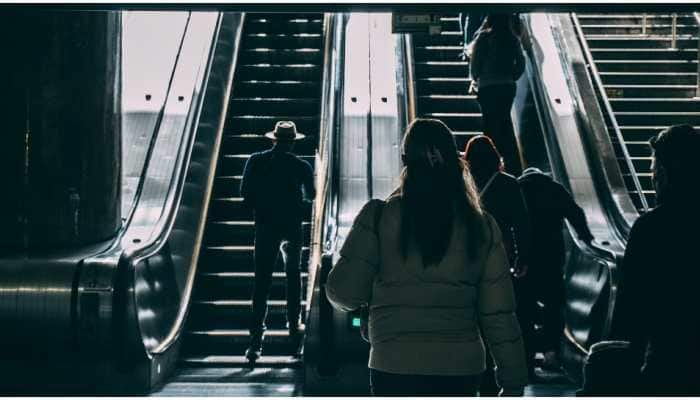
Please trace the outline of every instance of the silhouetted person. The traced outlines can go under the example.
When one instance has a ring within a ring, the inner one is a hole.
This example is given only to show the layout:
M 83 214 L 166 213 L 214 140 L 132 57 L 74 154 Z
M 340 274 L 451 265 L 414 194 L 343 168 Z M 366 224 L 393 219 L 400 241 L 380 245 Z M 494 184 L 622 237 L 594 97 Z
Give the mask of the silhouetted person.
M 639 383 L 639 393 L 654 395 L 700 395 L 700 379 L 698 361 L 700 357 L 700 298 L 698 287 L 700 280 L 700 259 L 698 251 L 698 229 L 700 222 L 698 180 L 700 176 L 700 134 L 690 125 L 677 125 L 664 130 L 650 141 L 653 150 L 652 177 L 657 195 L 657 207 L 638 218 L 631 230 L 621 270 L 622 279 L 619 285 L 612 337 L 630 341 L 643 377 Z
M 262 348 L 262 339 L 265 328 L 264 322 L 267 312 L 267 302 L 274 265 L 279 252 L 282 251 L 287 281 L 287 316 L 290 339 L 293 345 L 298 344 L 299 337 L 300 297 L 301 290 L 300 269 L 300 256 L 303 237 L 302 224 L 304 205 L 304 194 L 308 200 L 314 199 L 315 193 L 312 167 L 308 163 L 291 153 L 294 141 L 301 139 L 305 136 L 297 132 L 295 124 L 289 121 L 281 121 L 276 124 L 274 131 L 265 134 L 275 142 L 271 149 L 253 154 L 246 163 L 240 189 L 245 204 L 253 209 L 255 214 L 255 285 L 252 300 L 252 312 L 250 328 L 251 341 L 245 355 L 252 363 L 260 357 Z
M 402 148 L 403 172 L 400 186 L 386 201 L 372 200 L 365 205 L 356 218 L 340 252 L 340 258 L 329 274 L 326 286 L 327 297 L 336 308 L 347 311 L 369 305 L 369 339 L 371 346 L 369 361 L 371 388 L 374 395 L 475 395 L 485 365 L 483 339 L 488 343 L 496 363 L 498 382 L 506 394 L 522 394 L 527 378 L 523 345 L 517 321 L 509 265 L 499 229 L 494 219 L 481 209 L 476 191 L 458 156 L 452 133 L 443 122 L 432 119 L 416 119 L 407 129 Z
M 511 110 L 516 91 L 516 82 L 524 71 L 525 65 L 523 51 L 519 38 L 514 31 L 512 14 L 489 14 L 473 43 L 470 64 L 470 73 L 477 90 L 477 95 L 482 114 L 484 133 L 493 139 L 497 147 L 503 156 L 505 161 L 506 170 L 517 177 L 522 169 L 517 142 L 514 134 Z
M 532 377 L 534 354 L 532 340 L 534 332 L 534 322 L 530 313 L 521 309 L 529 300 L 529 294 L 520 278 L 526 274 L 530 247 L 530 225 L 529 216 L 520 187 L 516 178 L 504 172 L 503 160 L 492 140 L 485 135 L 478 135 L 469 140 L 465 148 L 464 156 L 471 174 L 479 191 L 482 204 L 488 213 L 492 215 L 498 224 L 503 236 L 503 240 L 508 256 L 509 261 L 515 272 L 514 286 L 516 295 L 517 313 L 523 336 L 527 357 L 529 373 Z M 482 379 L 480 394 L 485 395 L 489 394 L 494 395 L 498 393 L 492 369 L 488 367 Z M 487 355 L 487 364 L 492 365 L 492 359 Z
M 588 244 L 594 239 L 588 227 L 583 209 L 577 205 L 570 193 L 560 184 L 537 168 L 527 168 L 518 180 L 529 212 L 532 231 L 531 250 L 529 257 L 530 266 L 526 280 L 533 297 L 528 306 L 534 306 L 538 300 L 544 304 L 543 345 L 546 366 L 554 366 L 558 364 L 557 351 L 564 328 L 563 307 L 565 299 L 563 273 L 565 258 L 565 248 L 563 236 L 563 223 L 566 218 L 574 228 L 579 238 Z

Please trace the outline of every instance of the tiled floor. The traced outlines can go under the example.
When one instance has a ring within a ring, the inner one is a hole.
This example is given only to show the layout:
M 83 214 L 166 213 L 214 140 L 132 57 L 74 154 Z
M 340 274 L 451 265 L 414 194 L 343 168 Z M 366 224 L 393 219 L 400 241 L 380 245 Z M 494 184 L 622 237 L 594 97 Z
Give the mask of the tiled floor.
M 252 369 L 238 368 L 197 368 L 197 369 L 181 369 L 170 382 L 152 395 L 157 396 L 231 396 L 236 397 L 257 396 L 297 396 L 302 395 L 302 384 L 300 380 L 300 370 L 263 368 Z M 540 381 L 527 387 L 525 391 L 525 396 L 573 396 L 578 388 L 572 384 L 562 374 L 538 372 L 541 377 Z

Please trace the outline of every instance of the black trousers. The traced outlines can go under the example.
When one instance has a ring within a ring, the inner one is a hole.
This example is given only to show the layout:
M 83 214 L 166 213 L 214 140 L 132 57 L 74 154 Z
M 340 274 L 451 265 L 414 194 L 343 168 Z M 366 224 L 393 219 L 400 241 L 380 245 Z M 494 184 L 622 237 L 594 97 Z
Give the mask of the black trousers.
M 490 137 L 494 142 L 504 160 L 506 171 L 511 174 L 517 177 L 521 174 L 522 170 L 518 147 L 513 128 L 513 124 L 511 116 L 511 110 L 515 95 L 516 89 L 515 84 L 506 84 L 502 85 L 495 85 L 479 88 L 478 95 L 478 99 L 482 113 L 483 127 L 484 134 Z
M 538 347 L 544 352 L 558 350 L 563 333 L 564 325 L 565 286 L 562 271 L 562 262 L 555 260 L 539 260 L 533 259 L 530 266 L 531 272 L 526 277 L 527 295 L 523 297 L 527 299 L 527 307 L 533 319 L 537 312 L 537 302 L 542 303 L 544 307 L 542 311 L 542 331 L 541 340 Z
M 270 223 L 256 224 L 255 237 L 255 282 L 252 300 L 252 314 L 250 327 L 251 337 L 259 339 L 265 329 L 264 324 L 267 313 L 267 303 L 274 267 L 278 256 L 281 252 L 285 268 L 287 288 L 287 318 L 290 327 L 296 326 L 301 312 L 301 290 L 300 265 L 302 238 L 302 232 L 301 221 L 291 223 L 277 224 Z
M 479 387 L 480 375 L 449 376 L 429 375 L 414 375 L 396 374 L 379 371 L 374 369 L 370 369 L 370 386 L 372 395 L 377 396 L 475 396 Z

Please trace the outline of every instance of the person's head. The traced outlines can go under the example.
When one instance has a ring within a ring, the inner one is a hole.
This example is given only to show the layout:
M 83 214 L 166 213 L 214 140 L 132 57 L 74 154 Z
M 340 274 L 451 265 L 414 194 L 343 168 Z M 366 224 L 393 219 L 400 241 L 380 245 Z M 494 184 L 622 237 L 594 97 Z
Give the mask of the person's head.
M 500 34 L 505 34 L 514 35 L 513 18 L 513 14 L 503 13 L 492 13 L 487 15 L 484 25 L 484 30 L 485 30 L 491 33 Z
M 690 193 L 698 193 L 698 188 L 696 183 L 700 174 L 700 162 L 698 158 L 700 151 L 700 133 L 692 126 L 684 124 L 672 126 L 662 131 L 650 140 L 650 145 L 653 149 L 652 170 L 652 178 L 657 194 L 657 201 L 660 203 L 669 198 L 676 198 L 691 197 Z
M 458 156 L 452 133 L 444 123 L 435 119 L 416 119 L 408 127 L 402 144 L 402 160 L 404 164 L 399 191 L 402 203 L 401 230 L 402 255 L 406 256 L 411 243 L 416 243 L 426 266 L 438 263 L 443 257 L 450 242 L 454 220 L 461 219 L 467 223 L 470 254 L 475 254 L 479 244 L 479 233 L 483 222 L 481 209 L 477 195 L 470 178 Z
M 297 131 L 295 123 L 291 121 L 278 121 L 275 126 L 274 130 L 266 133 L 265 136 L 272 140 L 275 149 L 282 151 L 292 151 L 295 141 L 303 139 L 305 136 Z
M 465 147 L 464 159 L 468 166 L 470 171 L 477 181 L 478 184 L 483 184 L 485 180 L 489 179 L 494 173 L 505 170 L 502 157 L 491 138 L 484 135 L 477 135 L 469 140 Z
M 292 151 L 295 143 L 293 140 L 279 140 L 273 139 L 273 144 L 274 148 L 281 151 L 290 152 Z

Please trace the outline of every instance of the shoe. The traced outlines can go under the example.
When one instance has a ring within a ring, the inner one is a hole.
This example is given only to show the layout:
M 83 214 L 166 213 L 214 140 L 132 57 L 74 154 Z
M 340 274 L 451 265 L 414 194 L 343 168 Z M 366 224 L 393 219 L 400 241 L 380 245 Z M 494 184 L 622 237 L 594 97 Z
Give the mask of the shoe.
M 289 346 L 290 352 L 293 357 L 299 358 L 301 354 L 301 346 L 303 337 L 303 333 L 300 331 L 298 326 L 294 326 L 289 329 Z
M 262 336 L 257 337 L 252 337 L 250 344 L 248 348 L 245 353 L 245 357 L 251 364 L 256 362 L 261 356 L 262 350 Z

